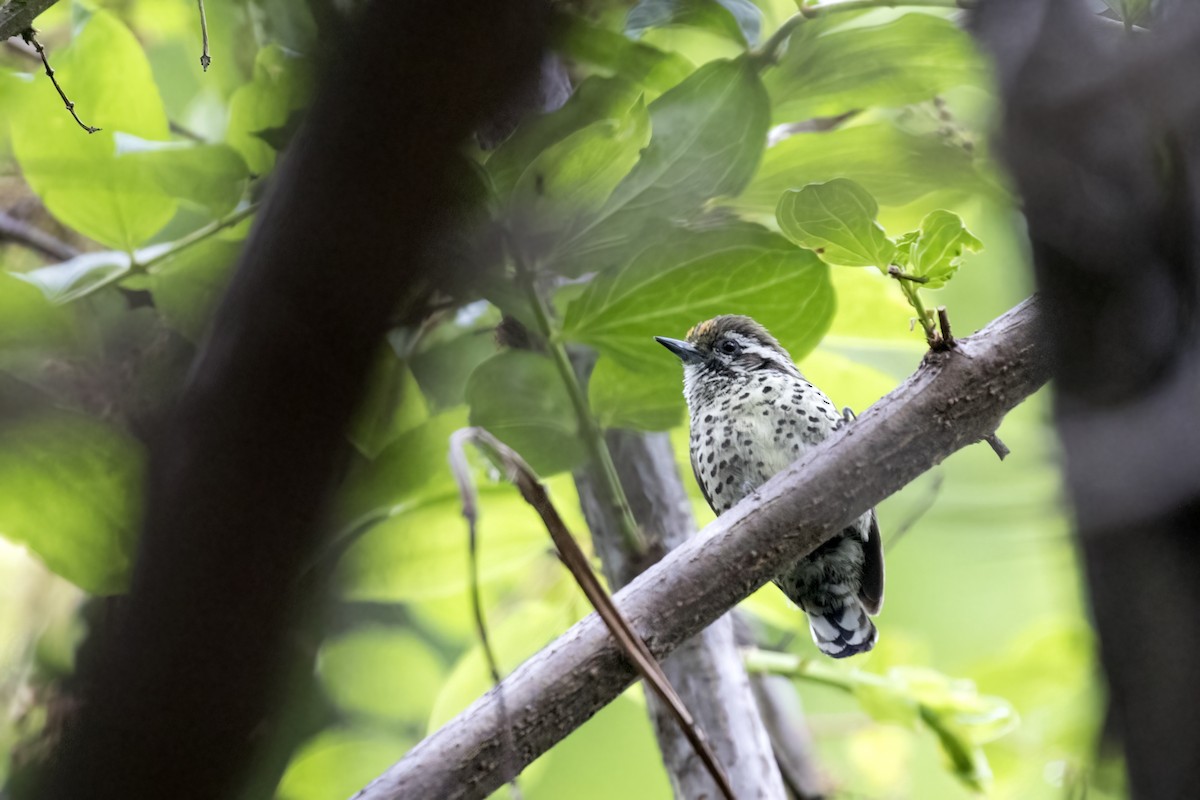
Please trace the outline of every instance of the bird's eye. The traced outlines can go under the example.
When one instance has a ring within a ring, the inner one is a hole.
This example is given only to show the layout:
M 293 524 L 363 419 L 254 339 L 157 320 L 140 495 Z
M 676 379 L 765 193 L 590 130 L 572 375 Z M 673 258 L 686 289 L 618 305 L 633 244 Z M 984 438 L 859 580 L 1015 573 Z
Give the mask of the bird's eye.
M 739 350 L 737 343 L 731 340 L 726 340 L 718 347 L 722 352 L 729 355 L 735 354 Z

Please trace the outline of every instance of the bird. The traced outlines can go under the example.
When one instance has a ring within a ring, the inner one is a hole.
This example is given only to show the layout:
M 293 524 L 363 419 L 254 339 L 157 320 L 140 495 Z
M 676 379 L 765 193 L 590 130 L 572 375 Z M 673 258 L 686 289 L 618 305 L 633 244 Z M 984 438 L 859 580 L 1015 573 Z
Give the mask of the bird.
M 764 326 L 747 316 L 726 314 L 698 323 L 687 332 L 685 341 L 658 335 L 654 338 L 683 362 L 683 386 L 690 417 L 690 459 L 695 477 L 709 506 L 719 516 L 854 417 L 848 410 L 841 414 L 826 395 L 805 378 L 788 353 Z M 820 651 L 836 659 L 872 650 L 879 634 L 870 617 L 879 613 L 883 602 L 884 562 L 877 517 L 873 508 L 773 580 L 788 598 L 806 613 L 812 637 Z

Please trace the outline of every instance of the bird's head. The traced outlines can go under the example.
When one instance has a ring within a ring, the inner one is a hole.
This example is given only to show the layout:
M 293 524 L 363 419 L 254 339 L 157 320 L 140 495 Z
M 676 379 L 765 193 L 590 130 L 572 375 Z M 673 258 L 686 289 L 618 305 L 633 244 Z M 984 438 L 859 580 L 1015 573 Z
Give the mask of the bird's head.
M 695 325 L 689 330 L 684 341 L 660 336 L 655 339 L 680 358 L 684 365 L 685 386 L 690 399 L 694 385 L 738 382 L 747 376 L 771 370 L 798 377 L 798 371 L 788 353 L 764 327 L 750 317 L 739 315 L 722 315 Z

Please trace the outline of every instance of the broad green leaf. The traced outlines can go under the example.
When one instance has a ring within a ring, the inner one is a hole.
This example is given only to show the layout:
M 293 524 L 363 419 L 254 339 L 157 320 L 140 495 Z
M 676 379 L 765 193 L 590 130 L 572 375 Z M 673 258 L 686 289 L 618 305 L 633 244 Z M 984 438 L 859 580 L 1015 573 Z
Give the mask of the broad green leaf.
M 757 45 L 761 29 L 762 13 L 758 7 L 748 0 L 641 0 L 627 15 L 625 27 L 626 35 L 637 39 L 649 28 L 672 26 L 683 26 L 701 28 L 725 37 L 743 45 Z
M 887 121 L 817 133 L 796 134 L 767 149 L 752 183 L 737 197 L 727 201 L 728 205 L 747 213 L 774 214 L 780 195 L 789 188 L 841 178 L 849 178 L 859 183 L 883 205 L 892 206 L 902 205 L 938 190 L 980 190 L 982 185 L 970 153 L 935 135 L 916 135 L 903 131 Z
M 527 236 L 542 231 L 565 236 L 595 214 L 637 161 L 650 136 L 649 116 L 639 99 L 623 118 L 599 121 L 572 133 L 542 152 L 527 168 L 515 186 L 511 202 L 518 220 L 517 231 Z
M 935 289 L 944 286 L 960 266 L 965 251 L 978 252 L 982 247 L 982 243 L 968 231 L 958 215 L 943 209 L 929 213 L 922 222 L 919 235 L 912 244 L 908 260 L 908 271 L 929 279 L 921 288 Z
M 630 174 L 619 184 L 592 223 L 559 247 L 557 270 L 575 274 L 617 263 L 640 243 L 638 235 L 646 220 L 665 220 L 693 214 L 712 198 L 738 193 L 750 179 L 758 165 L 765 145 L 769 114 L 766 96 L 756 70 L 746 58 L 729 61 L 714 61 L 702 67 L 682 83 L 649 105 L 652 134 L 649 144 Z
M 328 640 L 323 644 L 318 658 L 317 671 L 328 694 L 341 711 L 361 717 L 379 719 L 403 726 L 423 725 L 428 717 L 446 669 L 436 651 L 426 642 L 409 630 L 368 627 Z
M 915 726 L 919 719 L 919 708 L 914 698 L 905 692 L 903 686 L 887 682 L 862 681 L 852 684 L 852 690 L 862 709 L 876 721 L 897 724 L 909 727 Z
M 877 266 L 884 270 L 890 262 L 895 248 L 876 221 L 878 207 L 873 197 L 859 185 L 847 179 L 838 179 L 821 184 L 811 184 L 801 189 L 788 190 L 780 199 L 777 210 L 777 219 L 783 233 L 794 242 L 815 252 L 827 263 L 844 266 Z
M 454 595 L 468 590 L 468 529 L 461 513 L 461 501 L 455 488 L 450 487 L 443 495 L 419 500 L 371 528 L 347 549 L 339 564 L 339 583 L 350 598 L 369 601 L 402 602 Z M 549 555 L 553 548 L 540 518 L 510 485 L 481 486 L 478 499 L 478 536 L 479 574 L 481 582 L 496 580 L 528 567 L 530 562 Z M 429 469 L 428 460 L 412 467 Z
M 232 274 L 232 270 L 243 244 L 242 240 L 213 237 L 183 249 L 153 266 L 149 278 L 149 288 L 156 306 L 167 325 L 193 342 L 199 341 Z
M 388 445 L 405 432 L 422 424 L 429 416 L 427 407 L 419 387 L 408 366 L 398 357 L 391 347 L 385 345 L 380 348 L 365 394 L 351 422 L 348 436 L 355 447 L 365 456 L 373 459 Z
M 212 145 L 178 142 L 156 142 L 118 133 L 115 137 L 118 157 L 131 169 L 147 171 L 154 176 L 162 190 L 176 200 L 201 207 L 214 217 L 223 216 L 235 207 L 244 194 L 249 174 L 245 163 L 237 151 L 227 145 Z
M 454 483 L 448 466 L 449 438 L 453 432 L 467 425 L 465 409 L 457 408 L 429 418 L 421 424 L 402 433 L 376 455 L 373 460 L 357 462 L 351 470 L 338 494 L 334 516 L 338 531 L 347 533 L 357 527 L 411 509 L 434 496 L 441 497 L 454 490 Z
M 641 253 L 626 266 L 599 276 L 565 312 L 564 337 L 591 345 L 625 369 L 679 375 L 673 356 L 652 340 L 655 335 L 681 337 L 693 324 L 720 314 L 743 313 L 752 316 L 769 328 L 796 359 L 814 348 L 828 326 L 835 306 L 826 266 L 810 252 L 792 247 L 785 239 L 754 226 L 745 225 L 697 233 L 682 233 Z M 678 384 L 671 393 L 678 395 Z
M 657 431 L 670 429 L 682 423 L 684 404 L 680 376 L 676 370 L 641 371 L 637 372 L 625 369 L 613 358 L 602 356 L 598 361 L 589 380 L 589 404 L 602 427 Z
M 112 14 L 97 9 L 71 44 L 53 54 L 57 78 L 67 86 L 78 113 L 89 124 L 103 129 L 89 136 L 74 122 L 48 80 L 39 79 L 23 87 L 24 99 L 17 114 L 11 117 L 14 151 L 25 178 L 50 210 L 62 223 L 111 248 L 128 251 L 142 245 L 169 221 L 176 211 L 176 200 L 163 189 L 155 170 L 119 157 L 114 137 L 118 131 L 148 140 L 166 140 L 169 136 L 166 115 L 145 54 L 134 35 Z
M 489 624 L 489 640 L 502 674 L 507 674 L 524 660 L 535 653 L 575 621 L 564 605 L 532 600 L 522 604 L 503 617 L 493 616 L 494 621 Z M 493 683 L 481 646 L 476 645 L 464 653 L 452 669 L 436 699 L 429 721 L 428 730 L 436 730 L 490 689 Z
M 489 329 L 464 331 L 455 338 L 429 345 L 411 359 L 410 366 L 428 405 L 434 410 L 442 410 L 465 403 L 465 389 L 469 376 L 479 364 L 495 354 L 497 349 L 493 331 Z
M 307 102 L 310 79 L 307 63 L 274 44 L 259 50 L 255 60 L 253 79 L 235 91 L 229 102 L 229 125 L 226 141 L 241 154 L 252 173 L 259 175 L 269 172 L 275 161 L 275 151 L 257 134 L 285 125 L 293 112 Z
M 66 261 L 27 272 L 13 275 L 39 288 L 50 302 L 59 305 L 65 304 L 93 291 L 101 284 L 108 283 L 130 273 L 130 258 L 127 253 L 114 251 L 102 251 L 80 255 Z
M 564 105 L 551 113 L 532 116 L 523 121 L 513 134 L 491 153 L 484 166 L 497 192 L 502 195 L 509 191 L 532 162 L 545 150 L 575 132 L 597 122 L 605 120 L 619 120 L 625 117 L 643 95 L 641 87 L 620 77 L 591 76 L 581 82 Z
M 543 477 L 574 467 L 584 459 L 585 450 L 578 436 L 576 418 L 570 398 L 550 357 L 527 351 L 510 350 L 500 353 L 479 365 L 469 378 L 466 389 L 471 424 L 484 427 L 519 453 Z
M 22 281 L 22 276 L 0 271 L 0 347 L 36 347 L 63 342 L 70 334 L 70 321 L 63 311 L 54 307 L 44 293 L 29 281 Z
M 127 582 L 136 531 L 144 454 L 137 443 L 116 429 L 82 416 L 64 412 L 44 412 L 11 418 L 0 426 L 0 536 L 28 547 L 48 568 L 92 594 L 105 595 L 123 592 Z
M 670 89 L 686 79 L 696 69 L 688 60 L 676 54 L 667 53 L 647 44 L 633 41 L 621 34 L 592 24 L 578 17 L 560 14 L 555 21 L 557 49 L 573 61 L 590 66 L 605 75 L 614 75 L 644 88 L 649 92 L 660 93 Z
M 793 36 L 777 67 L 763 77 L 773 104 L 774 119 L 778 122 L 797 121 L 875 106 L 898 107 L 930 98 L 940 92 L 958 85 L 980 82 L 985 73 L 969 35 L 948 19 L 915 12 L 876 27 L 822 28 L 814 34 L 801 26 Z
M 349 797 L 377 777 L 396 761 L 415 743 L 413 739 L 377 730 L 329 727 L 306 742 L 292 759 L 281 779 L 275 796 L 279 800 L 326 800 L 338 797 Z

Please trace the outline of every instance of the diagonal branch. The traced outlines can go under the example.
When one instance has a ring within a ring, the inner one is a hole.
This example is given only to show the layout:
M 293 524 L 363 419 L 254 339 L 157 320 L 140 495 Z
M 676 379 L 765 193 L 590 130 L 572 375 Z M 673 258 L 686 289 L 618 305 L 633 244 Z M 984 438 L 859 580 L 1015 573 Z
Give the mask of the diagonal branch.
M 872 507 L 957 450 L 995 431 L 1004 414 L 1046 382 L 1051 361 L 1041 339 L 1037 299 L 1022 303 L 950 352 L 928 354 L 916 374 L 862 415 L 637 578 L 614 597 L 655 656 L 662 659 L 796 559 L 806 555 L 866 509 Z M 598 616 L 584 619 L 513 672 L 502 685 L 511 713 L 507 722 L 521 763 L 528 764 L 618 696 L 636 675 Z M 493 690 L 419 745 L 356 796 L 361 800 L 397 800 L 401 798 L 483 798 L 507 779 L 497 755 L 500 739 L 494 725 L 497 692 Z

